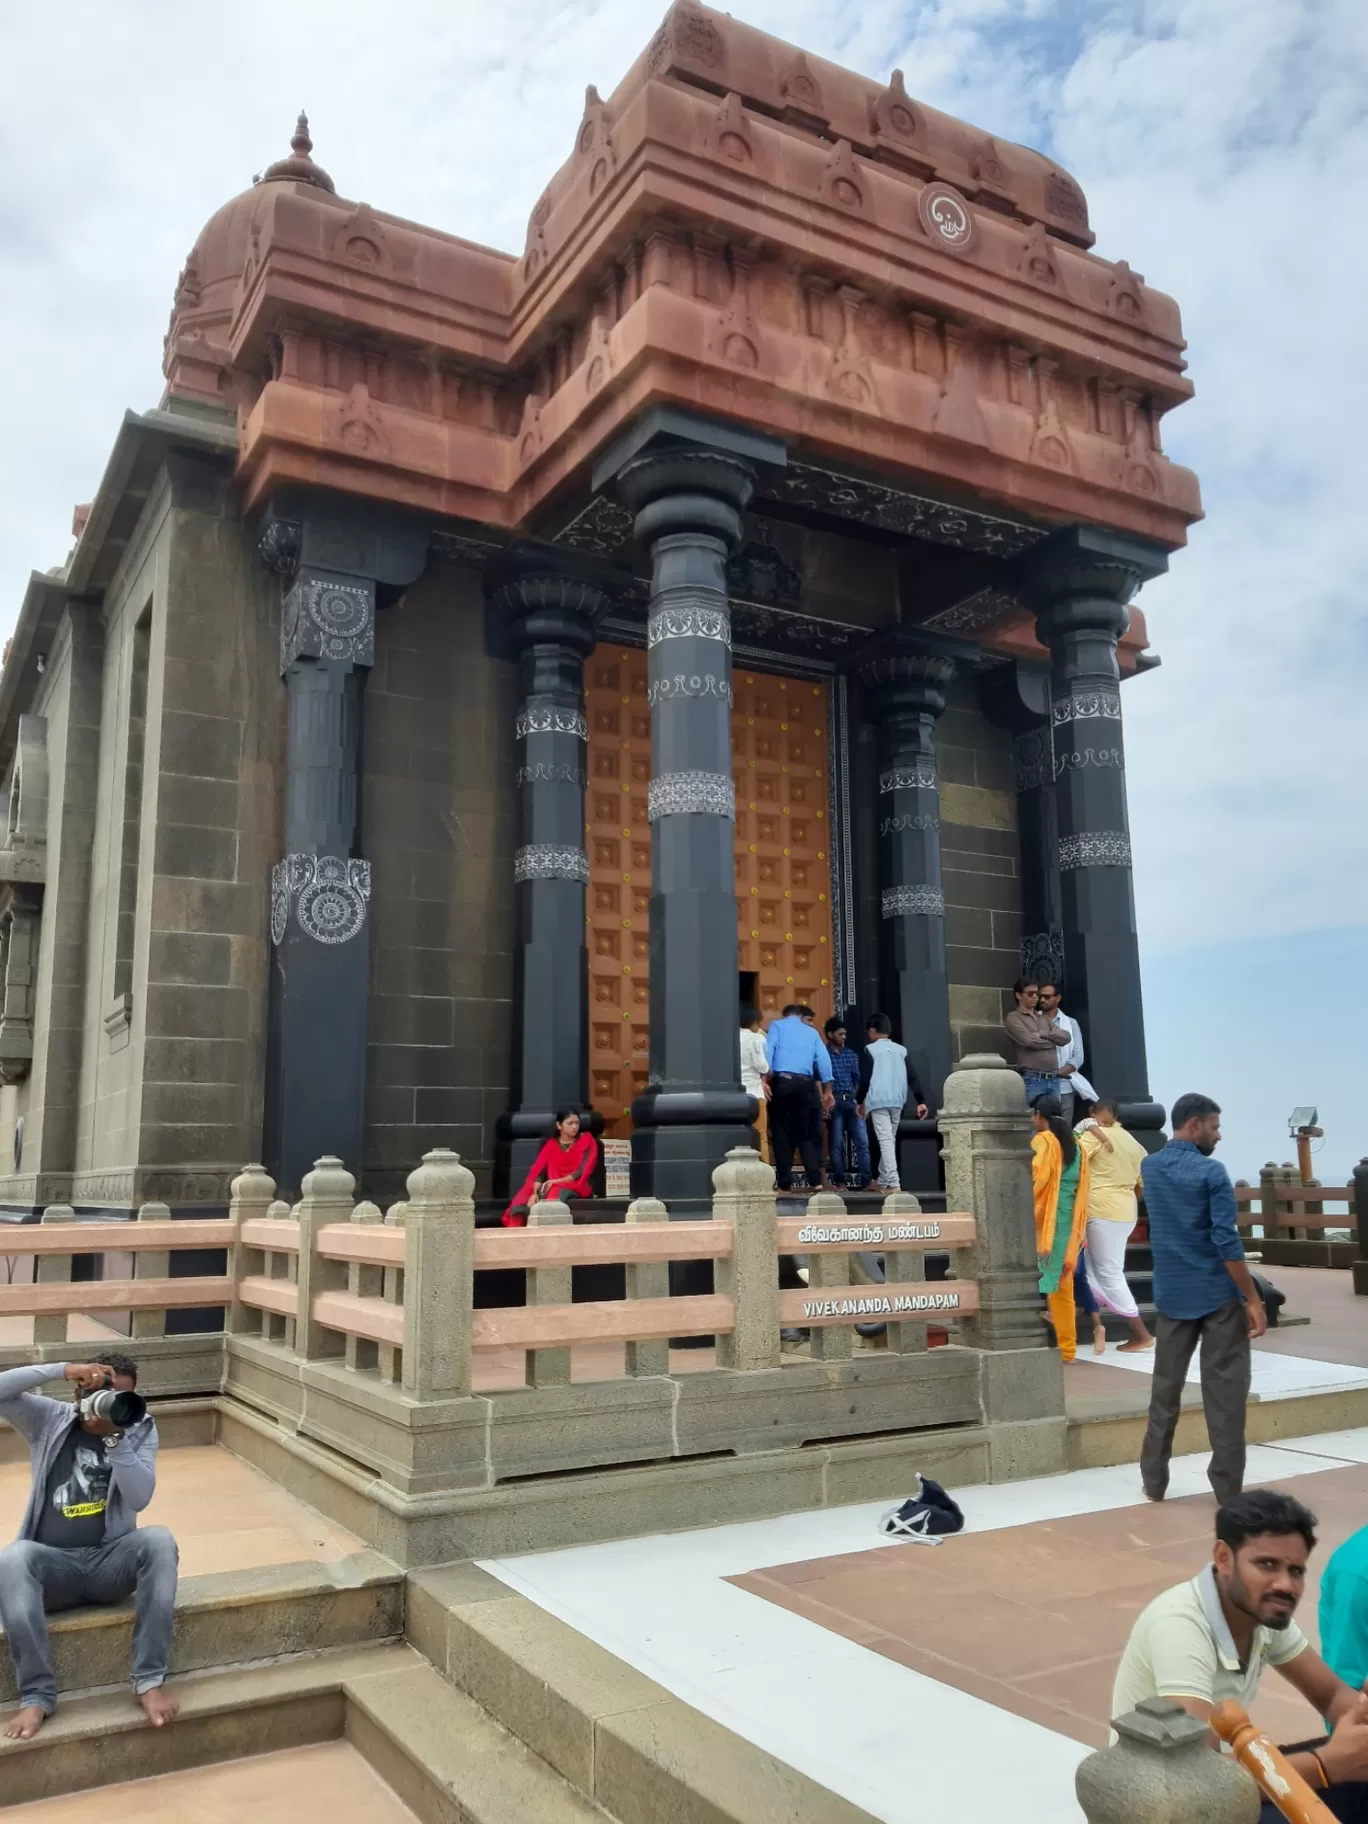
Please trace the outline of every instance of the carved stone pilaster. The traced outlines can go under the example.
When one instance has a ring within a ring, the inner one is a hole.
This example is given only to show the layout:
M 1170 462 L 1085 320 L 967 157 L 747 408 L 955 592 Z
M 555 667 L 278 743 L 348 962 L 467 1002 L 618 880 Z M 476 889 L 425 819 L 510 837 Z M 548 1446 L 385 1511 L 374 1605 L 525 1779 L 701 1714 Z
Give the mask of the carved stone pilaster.
M 1129 624 L 1128 602 L 1143 581 L 1167 567 L 1164 553 L 1143 541 L 1085 526 L 1055 534 L 1018 561 L 1019 588 L 1036 616 L 1038 636 L 1050 651 L 1049 710 L 1060 905 L 1068 1012 L 1082 1024 L 1090 1078 L 1101 1093 L 1121 1099 L 1126 1125 L 1157 1135 L 1164 1113 L 1149 1097 L 1125 779 L 1117 643 Z
M 572 554 L 518 546 L 487 573 L 492 635 L 501 649 L 517 655 L 521 689 L 513 737 L 517 741 L 518 843 L 514 856 L 515 904 L 513 1081 L 510 1107 L 499 1123 L 496 1182 L 517 1188 L 560 1107 L 588 1108 L 588 971 L 585 900 L 589 871 L 584 832 L 586 725 L 582 671 L 609 600 Z
M 940 804 L 934 733 L 955 668 L 953 652 L 909 630 L 896 629 L 878 637 L 865 652 L 859 670 L 877 741 L 881 969 L 881 996 L 894 1027 L 894 1036 L 905 1045 L 931 1110 L 939 1107 L 944 1082 L 950 1068 L 949 1000 L 940 837 Z M 904 1120 L 903 1145 L 921 1139 L 920 1157 L 907 1157 L 908 1188 L 938 1188 L 933 1126 L 918 1121 L 911 1105 Z
M 286 1197 L 294 1195 L 316 1159 L 336 1154 L 359 1176 L 362 1166 L 369 954 L 368 931 L 372 878 L 370 862 L 356 855 L 359 758 L 364 681 L 374 660 L 377 588 L 403 586 L 417 577 L 426 558 L 426 540 L 362 512 L 336 518 L 307 511 L 297 517 L 272 511 L 258 541 L 263 560 L 282 581 L 282 609 L 279 665 L 287 696 L 287 742 L 282 857 L 272 870 L 270 893 L 271 974 L 265 1120 L 266 1161 Z

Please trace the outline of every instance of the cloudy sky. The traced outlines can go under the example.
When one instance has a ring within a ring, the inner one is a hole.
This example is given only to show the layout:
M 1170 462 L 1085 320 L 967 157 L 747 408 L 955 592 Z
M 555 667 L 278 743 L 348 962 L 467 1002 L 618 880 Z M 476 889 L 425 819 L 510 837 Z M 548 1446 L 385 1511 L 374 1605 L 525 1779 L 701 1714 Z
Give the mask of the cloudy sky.
M 1083 182 L 1102 254 L 1122 258 L 1182 304 L 1198 398 L 1166 423 L 1168 452 L 1201 474 L 1208 518 L 1143 603 L 1164 667 L 1126 690 L 1128 766 L 1156 1094 L 1202 1086 L 1226 1103 L 1229 1164 L 1242 1175 L 1285 1147 L 1285 1116 L 1295 1102 L 1318 1102 L 1330 1133 L 1322 1162 L 1332 1177 L 1368 1150 L 1368 908 L 1368 625 L 1363 600 L 1368 373 L 1362 326 L 1368 287 L 1368 8 L 1359 0 L 974 0 L 733 0 L 746 20 L 880 79 L 900 65 L 912 95 L 1054 155 Z M 0 28 L 0 343 L 7 351 L 0 467 L 0 622 L 9 630 L 28 572 L 65 558 L 72 504 L 91 497 L 122 410 L 157 403 L 162 340 L 177 272 L 205 217 L 284 150 L 296 110 L 308 107 L 319 158 L 345 195 L 495 246 L 520 251 L 529 208 L 573 141 L 587 81 L 607 95 L 654 29 L 663 6 L 626 0 L 371 0 L 241 0 L 227 13 L 159 0 L 67 0 L 61 7 L 7 7 Z

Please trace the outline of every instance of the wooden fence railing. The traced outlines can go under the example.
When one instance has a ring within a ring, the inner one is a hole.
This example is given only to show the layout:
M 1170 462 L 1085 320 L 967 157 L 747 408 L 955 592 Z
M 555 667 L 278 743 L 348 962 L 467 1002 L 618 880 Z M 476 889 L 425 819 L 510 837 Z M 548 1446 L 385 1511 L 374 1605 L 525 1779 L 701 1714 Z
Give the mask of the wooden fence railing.
M 1257 1186 L 1241 1182 L 1236 1185 L 1240 1233 L 1255 1243 L 1270 1264 L 1350 1266 L 1368 1258 L 1368 1174 L 1360 1170 L 1348 1185 L 1302 1184 L 1294 1166 L 1265 1166 Z

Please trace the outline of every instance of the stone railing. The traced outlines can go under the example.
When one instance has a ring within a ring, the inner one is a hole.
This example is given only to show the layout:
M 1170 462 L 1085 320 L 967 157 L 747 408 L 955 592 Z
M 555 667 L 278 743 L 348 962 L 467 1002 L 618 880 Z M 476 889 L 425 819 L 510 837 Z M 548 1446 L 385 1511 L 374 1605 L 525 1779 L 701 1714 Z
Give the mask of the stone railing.
M 1348 1185 L 1327 1187 L 1313 1180 L 1303 1183 L 1295 1166 L 1269 1163 L 1261 1169 L 1257 1187 L 1241 1181 L 1236 1186 L 1240 1233 L 1248 1240 L 1252 1239 L 1268 1264 L 1287 1266 L 1307 1265 L 1352 1268 L 1363 1262 L 1363 1273 L 1356 1271 L 1356 1282 L 1368 1272 L 1368 1160 L 1361 1161 Z
M 476 1230 L 472 1175 L 452 1152 L 431 1152 L 408 1180 L 408 1197 L 387 1212 L 356 1198 L 353 1178 L 335 1158 L 318 1160 L 295 1207 L 276 1200 L 273 1180 L 256 1164 L 239 1174 L 225 1220 L 170 1223 L 159 1209 L 135 1224 L 74 1223 L 66 1209 L 4 1242 L 36 1258 L 35 1283 L 0 1288 L 0 1312 L 35 1318 L 35 1354 L 73 1353 L 55 1332 L 76 1316 L 131 1313 L 140 1361 L 173 1355 L 181 1366 L 166 1384 L 145 1374 L 149 1392 L 223 1391 L 223 1422 L 258 1428 L 297 1455 L 307 1440 L 406 1498 L 604 1466 L 779 1451 L 834 1440 L 932 1432 L 979 1439 L 985 1473 L 1024 1474 L 1063 1467 L 1064 1424 L 1058 1359 L 1045 1348 L 1036 1292 L 1026 1112 L 1020 1079 L 992 1059 L 952 1073 L 942 1116 L 951 1214 L 923 1215 L 913 1197 L 891 1196 L 873 1220 L 851 1216 L 838 1196 L 814 1196 L 802 1217 L 778 1217 L 773 1171 L 751 1149 L 735 1149 L 715 1172 L 712 1220 L 671 1221 L 664 1204 L 638 1198 L 623 1223 L 575 1225 L 561 1203 L 536 1204 L 525 1230 Z M 608 1263 L 625 1267 L 625 1299 L 575 1303 L 572 1269 Z M 525 1274 L 525 1304 L 488 1310 L 476 1299 L 476 1275 L 513 1269 Z M 163 1338 L 166 1311 L 221 1310 L 223 1328 L 212 1337 Z M 173 1251 L 224 1248 L 223 1274 L 179 1279 L 168 1268 Z M 672 1261 L 712 1263 L 713 1291 L 670 1297 L 668 1270 Z M 134 1263 L 121 1277 L 73 1281 L 70 1258 L 99 1251 Z M 779 1258 L 806 1258 L 807 1286 L 780 1291 Z M 670 1340 L 713 1338 L 716 1352 L 671 1359 Z M 855 1324 L 885 1325 L 884 1347 L 855 1350 Z M 952 1255 L 952 1277 L 927 1283 L 926 1252 Z M 806 1357 L 781 1351 L 785 1327 L 810 1333 Z M 953 1346 L 927 1350 L 928 1325 L 952 1329 Z

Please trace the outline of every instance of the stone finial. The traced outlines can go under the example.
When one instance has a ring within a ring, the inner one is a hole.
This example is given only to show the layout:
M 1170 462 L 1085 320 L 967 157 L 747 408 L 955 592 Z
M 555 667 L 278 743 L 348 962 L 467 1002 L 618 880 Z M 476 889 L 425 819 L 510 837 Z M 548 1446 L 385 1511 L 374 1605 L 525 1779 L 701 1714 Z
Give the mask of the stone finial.
M 355 1189 L 355 1179 L 337 1156 L 326 1155 L 316 1160 L 312 1171 L 305 1175 L 301 1187 L 303 1201 L 345 1201 L 350 1203 Z
M 244 1166 L 241 1172 L 232 1182 L 230 1188 L 230 1197 L 233 1204 L 259 1205 L 264 1209 L 272 1205 L 276 1190 L 276 1184 L 260 1163 L 252 1163 Z
M 140 1207 L 138 1217 L 139 1222 L 159 1222 L 172 1220 L 172 1212 L 169 1206 L 165 1202 L 156 1200 L 149 1200 Z
M 973 1051 L 961 1059 L 945 1080 L 945 1100 L 940 1119 L 952 1121 L 978 1115 L 1024 1115 L 1026 1111 L 1026 1086 L 1014 1070 L 1009 1070 L 1005 1061 L 994 1052 Z
M 459 1155 L 450 1149 L 440 1148 L 425 1153 L 421 1164 L 407 1179 L 408 1201 L 410 1205 L 429 1207 L 435 1204 L 447 1204 L 459 1199 L 473 1199 L 474 1176 L 461 1162 Z
M 1207 1727 L 1170 1698 L 1156 1697 L 1143 1700 L 1132 1713 L 1114 1720 L 1118 1741 L 1086 1758 L 1077 1769 L 1075 1784 L 1078 1800 L 1090 1824 L 1186 1824 L 1195 1817 L 1205 1824 L 1256 1824 L 1262 1804 L 1257 1784 L 1231 1756 L 1210 1752 Z
M 774 1168 L 762 1160 L 756 1149 L 742 1146 L 729 1149 L 724 1162 L 714 1170 L 712 1177 L 715 1193 L 720 1196 L 748 1197 L 773 1193 L 775 1186 Z
M 307 115 L 302 110 L 298 116 L 294 133 L 291 139 L 291 157 L 274 162 L 267 169 L 260 181 L 290 181 L 306 183 L 331 193 L 335 193 L 335 185 L 330 175 L 314 162 L 311 156 L 313 145 L 310 135 Z

